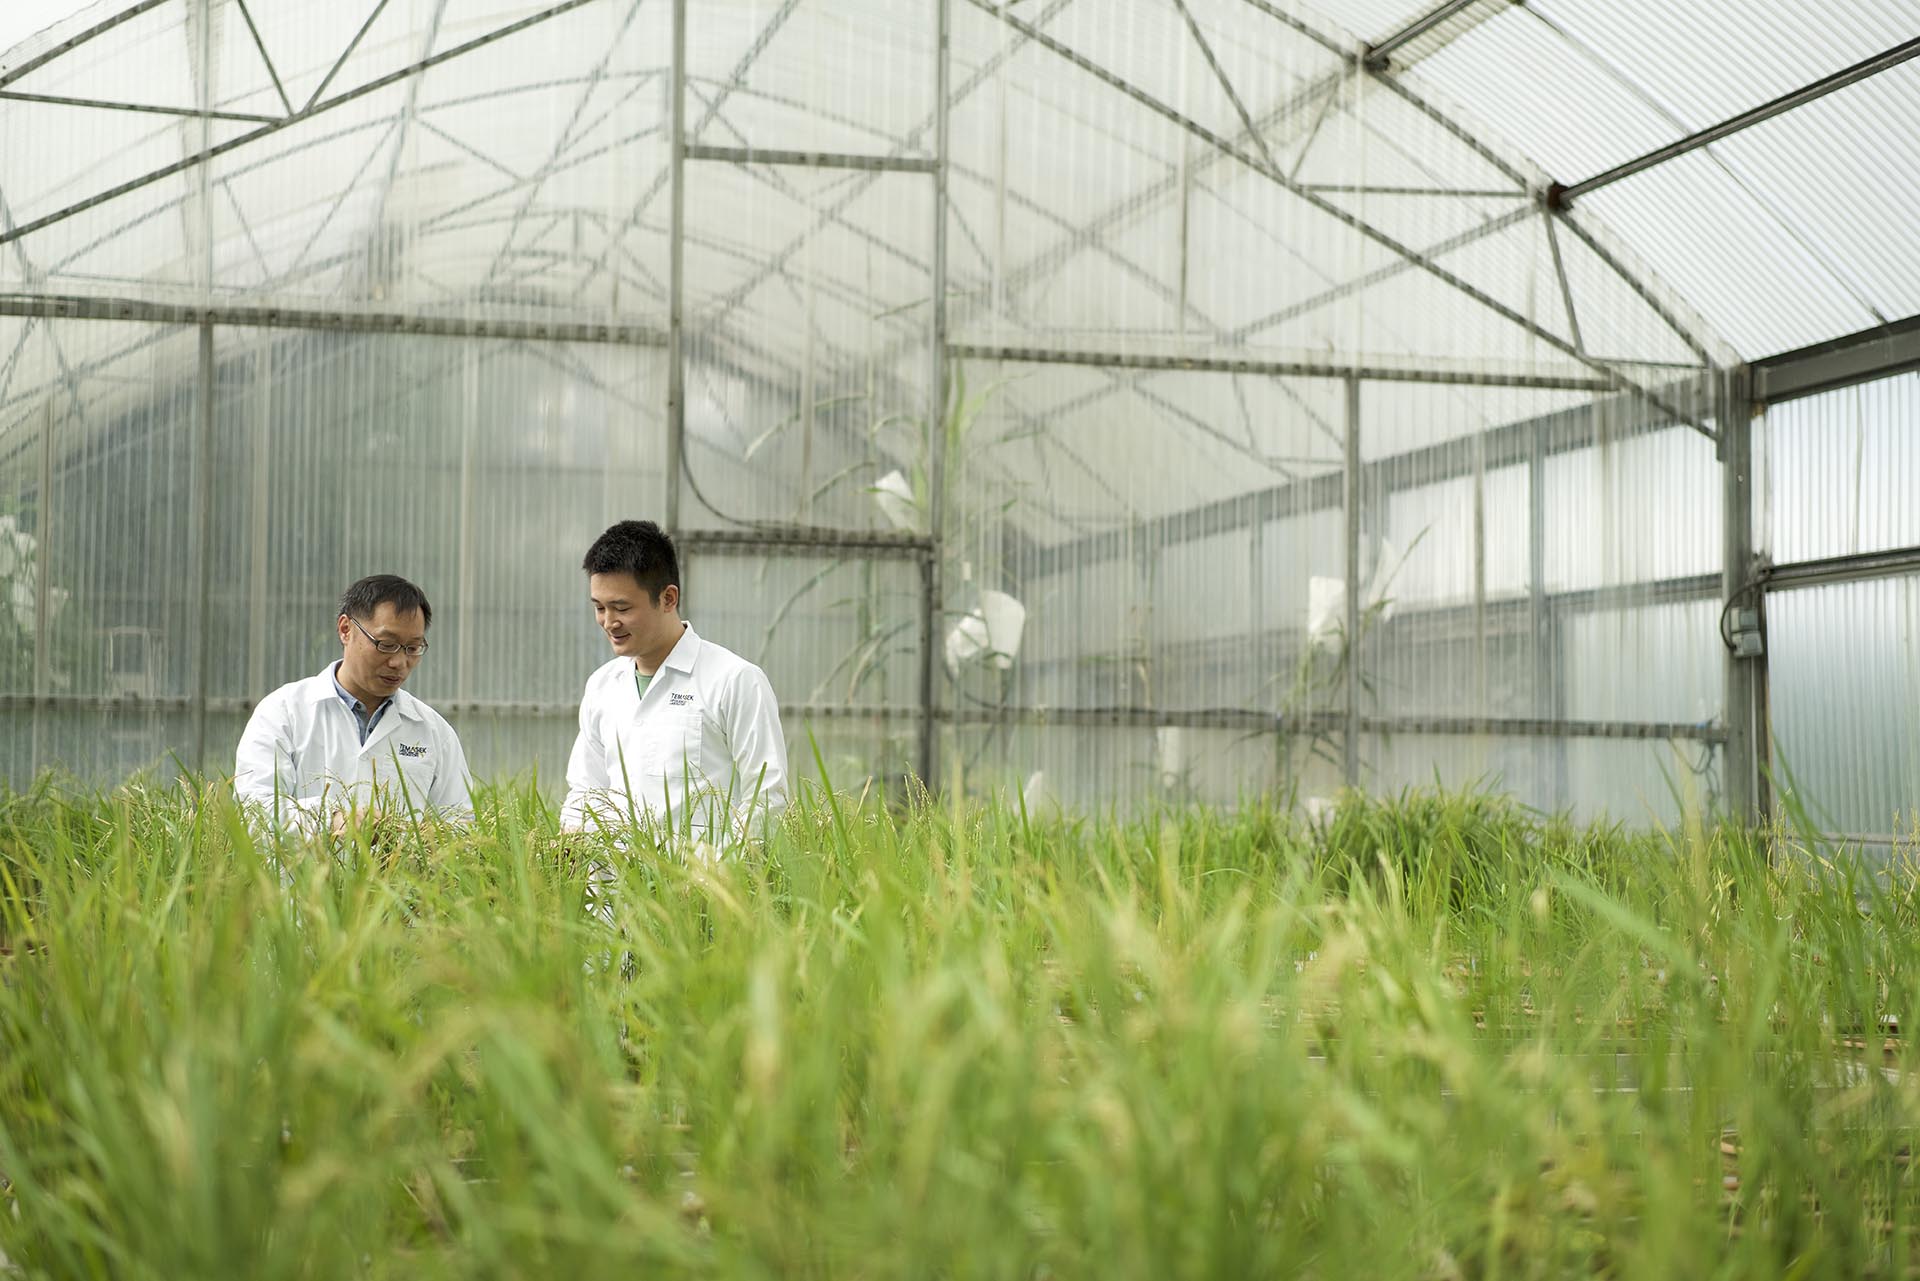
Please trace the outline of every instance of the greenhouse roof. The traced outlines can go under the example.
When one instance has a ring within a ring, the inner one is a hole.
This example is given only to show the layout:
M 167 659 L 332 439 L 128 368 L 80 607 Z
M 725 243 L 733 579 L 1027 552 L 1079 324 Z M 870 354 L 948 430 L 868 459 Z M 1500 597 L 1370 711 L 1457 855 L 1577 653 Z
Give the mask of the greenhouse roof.
M 1920 312 L 1920 267 L 1899 175 L 1920 169 L 1920 73 L 1911 0 L 1862 0 L 1834 13 L 1780 0 L 1728 6 L 1558 0 L 1324 0 L 1318 9 L 1259 0 L 1060 0 L 1006 4 L 953 0 L 953 284 L 995 296 L 955 320 L 957 333 L 1017 344 L 1035 325 L 1110 346 L 1117 313 L 1130 341 L 1544 363 L 1577 373 L 1586 353 L 1650 362 L 1753 359 Z M 241 301 L 420 313 L 446 307 L 659 322 L 663 306 L 669 0 L 366 0 L 366 4 L 99 0 L 0 55 L 0 214 L 6 288 L 20 293 Z M 764 287 L 768 261 L 784 267 L 819 201 L 835 211 L 783 288 L 788 306 L 844 304 L 850 320 L 925 295 L 924 190 L 910 162 L 931 160 L 934 111 L 927 4 L 701 2 L 689 21 L 690 142 L 717 160 L 760 150 L 892 159 L 890 170 L 830 169 L 773 179 L 749 166 L 704 169 L 687 191 L 694 229 L 741 210 L 745 225 L 688 239 L 690 281 L 724 312 Z M 1299 321 L 1314 292 L 1368 289 L 1394 275 L 1394 306 Z M 1437 280 L 1500 304 L 1459 346 L 1459 317 L 1432 292 Z M 1657 338 L 1609 291 L 1611 267 L 1673 323 Z M 1038 307 L 995 311 L 1007 292 L 1045 276 Z M 1747 124 L 1743 115 L 1812 86 L 1832 90 Z M 782 330 L 779 298 L 754 298 L 763 334 Z M 1383 320 L 1394 313 L 1441 315 L 1433 333 Z M 1537 216 L 1548 188 L 1572 194 L 1553 220 Z M 1222 269 L 1234 260 L 1260 266 L 1255 283 Z M 1406 249 L 1442 270 L 1406 273 Z M 806 355 L 768 340 L 783 362 Z

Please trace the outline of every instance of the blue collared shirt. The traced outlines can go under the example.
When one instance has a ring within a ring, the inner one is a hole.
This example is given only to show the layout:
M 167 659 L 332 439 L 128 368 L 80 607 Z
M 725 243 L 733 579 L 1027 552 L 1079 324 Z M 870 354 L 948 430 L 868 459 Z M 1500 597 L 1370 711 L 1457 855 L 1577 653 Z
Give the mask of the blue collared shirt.
M 358 726 L 360 743 L 364 746 L 370 734 L 392 704 L 392 699 L 385 700 L 379 707 L 369 714 L 364 704 L 342 686 L 338 678 L 339 665 L 337 661 L 332 668 L 332 678 L 336 694 L 354 717 Z

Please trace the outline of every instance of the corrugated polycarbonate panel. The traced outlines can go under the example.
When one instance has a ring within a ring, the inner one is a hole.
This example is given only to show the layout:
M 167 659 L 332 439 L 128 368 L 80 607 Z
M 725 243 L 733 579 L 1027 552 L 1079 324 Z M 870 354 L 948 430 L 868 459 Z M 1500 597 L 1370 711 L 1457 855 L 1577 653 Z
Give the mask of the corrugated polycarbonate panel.
M 1739 352 L 1757 356 L 1796 348 L 1871 326 L 1876 318 L 1857 294 L 1827 267 L 1820 233 L 1783 224 L 1711 156 L 1694 152 L 1584 197 L 1580 208 L 1593 211 L 1643 251 L 1656 270 L 1696 305 Z
M 198 691 L 196 658 L 203 625 L 194 588 L 201 554 L 193 503 L 204 418 L 191 374 L 197 365 L 198 334 L 190 329 L 0 319 L 0 349 L 12 353 L 5 377 L 0 375 L 0 530 L 6 597 L 0 632 L 5 694 L 56 698 L 132 696 L 173 701 L 177 711 Z M 16 781 L 54 765 L 87 774 L 106 758 L 90 750 L 68 753 L 61 725 L 78 724 L 76 711 L 46 716 L 27 710 L 8 714 L 9 733 L 26 750 L 12 753 Z M 134 728 L 156 732 L 175 723 L 150 711 L 113 718 L 111 761 L 132 768 L 150 766 L 187 738 L 149 738 L 143 747 L 129 741 Z
M 1770 406 L 1755 434 L 1764 462 L 1764 530 L 1772 560 L 1783 563 L 1920 545 L 1920 509 L 1914 502 L 1915 478 L 1920 476 L 1920 374 L 1907 374 Z
M 1722 477 L 1711 441 L 1687 428 L 1667 428 L 1654 434 L 1628 437 L 1548 459 L 1545 466 L 1545 503 L 1550 515 L 1546 543 L 1547 585 L 1554 591 L 1645 583 L 1720 572 Z
M 875 486 L 892 471 L 909 480 L 926 472 L 931 281 L 932 183 L 925 175 L 689 161 L 688 200 L 734 210 L 733 217 L 690 225 L 686 249 L 687 463 L 697 524 L 793 523 L 866 529 L 895 526 L 876 500 Z M 907 518 L 924 530 L 924 514 Z
M 1596 738 L 1561 739 L 1488 735 L 1446 736 L 1406 734 L 1368 738 L 1363 754 L 1378 790 L 1388 793 L 1416 787 L 1478 787 L 1512 794 L 1523 803 L 1550 813 L 1569 813 L 1577 822 L 1609 818 L 1636 824 L 1676 824 L 1684 815 L 1705 816 L 1717 802 L 1721 771 L 1718 753 L 1706 744 L 1689 741 L 1620 741 Z
M 685 617 L 706 637 L 763 667 L 784 709 L 797 717 L 810 708 L 831 709 L 878 707 L 898 710 L 917 707 L 922 593 L 918 566 L 911 560 L 816 556 L 757 557 L 695 552 L 685 555 Z
M 224 549 L 234 559 L 216 578 L 217 610 L 234 623 L 223 638 L 216 692 L 254 698 L 337 655 L 332 602 L 348 582 L 367 573 L 392 572 L 412 579 L 437 603 L 429 651 L 408 687 L 430 702 L 572 702 L 603 646 L 587 608 L 579 558 L 601 529 L 618 518 L 658 515 L 662 490 L 661 354 L 648 349 L 446 338 L 408 338 L 221 330 L 217 388 L 219 482 L 230 497 Z
M 1920 576 L 1776 592 L 1767 599 L 1767 619 L 1775 791 L 1802 808 L 1823 831 L 1871 835 L 1911 834 L 1920 817 L 1920 736 L 1912 709 L 1920 706 Z
M 762 0 L 706 0 L 688 5 L 689 138 L 694 144 L 896 156 L 930 157 L 935 96 L 933 31 L 928 4 L 914 0 L 837 0 L 832 4 Z M 855 74 L 821 75 L 822 64 L 859 70 Z
M 1913 35 L 1913 9 L 1903 0 L 1851 0 L 1844 6 L 1817 8 L 1774 0 L 1737 6 L 1661 4 L 1656 0 L 1626 0 L 1602 6 L 1570 0 L 1529 0 L 1527 8 L 1575 46 L 1586 50 L 1673 115 L 1688 132 L 1753 108 L 1895 45 Z
M 1765 204 L 1775 225 L 1817 257 L 1828 278 L 1825 286 L 1870 313 L 1863 327 L 1920 313 L 1920 257 L 1910 252 L 1914 212 L 1907 194 L 1886 180 L 1889 174 L 1912 172 L 1920 165 L 1920 141 L 1910 129 L 1892 129 L 1875 137 L 1873 146 L 1833 145 L 1833 140 L 1858 138 L 1875 122 L 1920 117 L 1920 66 L 1910 61 L 1729 138 L 1718 149 L 1726 164 Z M 1765 339 L 1773 351 L 1789 347 L 1784 329 L 1778 338 L 1769 331 Z
M 207 696 L 223 707 L 242 705 L 338 656 L 334 603 L 349 581 L 372 572 L 402 573 L 436 601 L 430 650 L 408 686 L 455 722 L 503 703 L 566 719 L 604 646 L 593 626 L 578 565 L 587 543 L 611 520 L 660 512 L 662 354 L 650 348 L 216 328 L 212 417 L 203 422 L 197 406 L 199 331 L 190 328 L 7 320 L 22 369 L 3 392 L 8 513 L 45 563 L 45 672 L 36 687 L 52 695 L 130 700 L 127 712 L 109 713 L 123 756 L 138 755 L 130 727 L 146 726 L 145 762 L 174 751 L 191 763 L 192 739 L 162 737 L 163 721 L 131 715 L 143 702 L 195 698 L 204 662 Z M 204 465 L 212 497 L 206 603 L 200 603 L 196 478 Z M 526 759 L 489 758 L 510 774 L 536 765 L 555 777 L 565 757 L 542 759 L 530 742 Z M 38 585 L 15 618 L 34 636 Z M 35 692 L 30 661 L 3 692 Z M 232 751 L 208 735 L 209 766 Z
M 1558 623 L 1557 649 L 1561 666 L 1556 703 L 1565 717 L 1574 720 L 1665 723 L 1707 727 L 1717 722 L 1724 699 L 1725 654 L 1717 631 L 1721 604 L 1716 594 L 1703 594 L 1697 599 L 1622 608 L 1567 610 Z
M 1886 174 L 1913 168 L 1912 132 L 1886 126 L 1920 110 L 1920 74 L 1907 64 L 1581 198 L 1573 217 L 1601 219 L 1745 357 L 1756 358 L 1861 329 L 1920 309 L 1920 279 L 1907 245 L 1908 212 Z M 1492 137 L 1509 141 L 1569 186 L 1806 85 L 1912 38 L 1914 14 L 1905 0 L 1877 0 L 1836 10 L 1781 3 L 1728 8 L 1633 2 L 1599 6 L 1550 1 L 1507 8 L 1423 61 L 1413 79 L 1441 89 Z
M 1327 796 L 1337 788 L 1337 765 L 1329 771 L 1326 743 L 1309 736 L 1177 727 L 1118 728 L 1028 724 L 991 726 L 969 724 L 942 729 L 943 783 L 958 782 L 977 794 L 997 793 L 1039 815 L 1072 809 L 1083 813 L 1134 812 L 1153 805 L 1202 804 L 1232 806 L 1252 801 Z

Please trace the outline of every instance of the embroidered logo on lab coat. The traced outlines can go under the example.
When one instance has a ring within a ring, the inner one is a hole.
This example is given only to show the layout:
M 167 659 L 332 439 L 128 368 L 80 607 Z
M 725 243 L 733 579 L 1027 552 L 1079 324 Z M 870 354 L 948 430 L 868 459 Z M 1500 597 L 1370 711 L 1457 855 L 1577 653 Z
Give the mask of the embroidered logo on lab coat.
M 398 744 L 397 749 L 398 756 L 413 758 L 425 758 L 428 754 L 428 747 L 424 745 L 412 745 Z
M 672 693 L 670 697 L 670 705 L 674 707 L 687 707 L 695 704 L 695 696 L 690 693 Z

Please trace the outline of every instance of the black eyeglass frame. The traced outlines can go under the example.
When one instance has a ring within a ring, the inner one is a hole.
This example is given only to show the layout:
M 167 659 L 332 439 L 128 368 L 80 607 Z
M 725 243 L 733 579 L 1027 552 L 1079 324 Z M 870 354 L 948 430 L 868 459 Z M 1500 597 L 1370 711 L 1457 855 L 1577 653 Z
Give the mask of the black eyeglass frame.
M 408 657 L 417 660 L 423 657 L 429 646 L 429 642 L 423 641 L 415 645 L 406 645 L 396 641 L 384 640 L 375 637 L 356 619 L 349 615 L 349 620 L 381 654 L 390 655 L 404 652 Z

